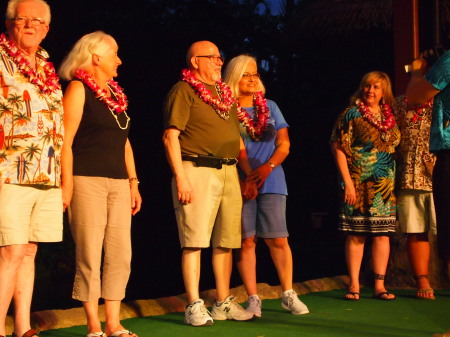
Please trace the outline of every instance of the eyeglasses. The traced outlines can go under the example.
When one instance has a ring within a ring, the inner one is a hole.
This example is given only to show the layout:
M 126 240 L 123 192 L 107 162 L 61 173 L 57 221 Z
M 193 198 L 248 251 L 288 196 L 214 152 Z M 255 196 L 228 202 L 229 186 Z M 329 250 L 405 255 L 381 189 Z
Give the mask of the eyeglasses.
M 246 79 L 251 79 L 251 78 L 255 79 L 259 79 L 260 78 L 260 74 L 258 73 L 253 74 L 245 73 L 241 76 Z
M 45 20 L 41 18 L 36 17 L 30 18 L 18 16 L 18 17 L 13 18 L 10 20 L 15 21 L 16 25 L 24 25 L 27 23 L 25 22 L 30 22 L 32 26 L 38 26 L 45 23 Z
M 212 60 L 213 60 L 217 63 L 219 60 L 223 63 L 225 59 L 223 56 L 209 55 L 198 55 L 200 56 L 196 56 L 194 57 L 207 58 L 211 61 Z

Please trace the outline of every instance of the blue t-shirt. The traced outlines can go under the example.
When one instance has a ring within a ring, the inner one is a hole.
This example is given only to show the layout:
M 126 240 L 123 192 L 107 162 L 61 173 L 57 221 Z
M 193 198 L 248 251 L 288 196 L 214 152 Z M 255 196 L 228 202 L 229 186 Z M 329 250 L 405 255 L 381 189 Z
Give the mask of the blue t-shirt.
M 430 84 L 440 91 L 434 98 L 432 123 L 430 133 L 430 151 L 435 152 L 441 150 L 450 149 L 450 87 L 450 51 L 447 51 L 433 66 L 426 75 L 425 78 Z
M 252 170 L 267 162 L 275 151 L 275 142 L 278 130 L 285 128 L 289 126 L 276 103 L 270 100 L 267 100 L 270 115 L 267 128 L 260 141 L 254 141 L 248 134 L 245 127 L 240 124 L 240 132 L 245 144 L 247 154 Z M 259 190 L 259 194 L 268 193 L 287 195 L 287 188 L 284 171 L 281 165 L 277 165 L 267 178 Z M 251 118 L 254 118 L 254 107 L 245 108 Z

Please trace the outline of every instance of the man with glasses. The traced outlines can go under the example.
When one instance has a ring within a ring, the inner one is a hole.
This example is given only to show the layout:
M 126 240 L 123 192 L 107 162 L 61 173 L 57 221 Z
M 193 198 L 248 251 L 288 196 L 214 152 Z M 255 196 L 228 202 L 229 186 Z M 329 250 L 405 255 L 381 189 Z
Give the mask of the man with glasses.
M 208 41 L 198 41 L 189 48 L 186 59 L 189 69 L 182 70 L 182 80 L 175 84 L 167 96 L 165 107 L 165 129 L 163 137 L 167 158 L 173 173 L 172 187 L 173 199 L 182 251 L 182 273 L 189 303 L 185 312 L 185 323 L 194 326 L 212 325 L 214 320 L 251 320 L 254 314 L 244 310 L 230 294 L 230 281 L 232 266 L 232 248 L 240 248 L 241 241 L 241 214 L 242 200 L 236 166 L 240 152 L 245 153 L 239 130 L 239 124 L 235 102 L 227 85 L 221 81 L 221 71 L 223 60 L 216 45 Z M 213 249 L 213 256 L 212 260 L 218 300 L 213 304 L 212 315 L 207 310 L 199 293 L 201 249 L 209 247 L 211 241 Z M 244 159 L 238 163 L 245 173 L 251 171 L 248 161 Z
M 60 153 L 63 135 L 63 111 L 61 102 L 62 94 L 57 75 L 51 63 L 47 62 L 48 54 L 39 46 L 49 30 L 50 8 L 44 0 L 10 0 L 7 5 L 6 16 L 7 34 L 0 34 L 0 176 L 0 337 L 6 336 L 6 316 L 10 303 L 14 298 L 14 337 L 36 337 L 38 332 L 31 328 L 30 314 L 34 280 L 34 265 L 38 242 L 56 242 L 62 240 L 62 199 L 60 185 Z

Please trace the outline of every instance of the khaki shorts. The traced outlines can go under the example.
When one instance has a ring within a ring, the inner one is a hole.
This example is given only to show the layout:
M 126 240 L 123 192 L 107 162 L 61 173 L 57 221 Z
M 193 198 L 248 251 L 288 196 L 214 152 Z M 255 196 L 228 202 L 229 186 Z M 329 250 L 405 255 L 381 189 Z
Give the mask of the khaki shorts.
M 183 161 L 184 169 L 194 191 L 194 201 L 187 205 L 183 205 L 178 201 L 176 183 L 172 179 L 172 189 L 173 201 L 178 228 L 181 247 L 198 248 L 205 248 L 210 246 L 210 241 L 214 248 L 220 247 L 225 248 L 241 248 L 241 222 L 242 200 L 236 165 L 223 165 L 222 169 L 203 167 L 196 167 L 191 161 Z
M 405 233 L 422 233 L 430 231 L 434 234 L 436 234 L 436 219 L 433 196 L 432 192 L 416 190 L 400 190 L 397 194 L 397 212 L 401 231 Z
M 57 242 L 62 241 L 63 219 L 62 198 L 61 189 L 55 188 L 44 190 L 26 186 L 20 186 L 12 184 L 3 184 L 0 191 L 0 246 L 19 244 L 26 244 L 29 242 Z

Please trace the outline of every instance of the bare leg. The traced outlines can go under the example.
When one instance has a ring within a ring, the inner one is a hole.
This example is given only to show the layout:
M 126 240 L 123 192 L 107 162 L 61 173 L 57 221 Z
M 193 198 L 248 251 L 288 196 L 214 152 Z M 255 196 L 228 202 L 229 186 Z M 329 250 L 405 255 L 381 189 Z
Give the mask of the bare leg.
M 232 250 L 228 248 L 217 247 L 213 249 L 212 261 L 215 279 L 216 284 L 217 296 L 217 301 L 220 302 L 230 295 L 230 281 L 232 269 Z
M 388 236 L 378 236 L 373 238 L 372 251 L 372 255 L 373 267 L 374 273 L 382 275 L 386 274 L 387 267 L 390 251 L 390 242 Z M 374 279 L 374 294 L 377 295 L 383 292 L 387 292 L 384 283 L 384 279 Z M 390 294 L 388 295 L 382 296 L 387 299 L 394 299 L 396 295 Z
M 282 238 L 264 239 L 269 248 L 272 259 L 277 270 L 278 275 L 280 282 L 282 290 L 283 291 L 289 290 L 293 288 L 292 282 L 293 276 L 293 263 L 291 250 L 288 241 L 287 237 Z
M 365 242 L 366 238 L 365 236 L 347 235 L 345 247 L 347 267 L 349 272 L 350 282 L 348 290 L 350 292 L 360 293 L 359 275 L 363 256 Z M 352 299 L 359 299 L 359 295 L 355 294 L 347 294 L 345 298 Z
M 242 246 L 239 252 L 239 256 L 237 264 L 239 272 L 248 296 L 257 295 L 256 274 L 256 252 L 255 252 L 257 240 L 256 235 L 242 240 Z
M 191 303 L 199 298 L 199 289 L 201 257 L 201 248 L 184 248 L 182 252 L 182 271 L 184 283 L 187 294 L 188 302 Z
M 105 332 L 107 336 L 108 336 L 117 331 L 122 330 L 127 330 L 120 324 L 120 313 L 121 301 L 115 300 L 105 300 L 105 319 L 106 317 Z M 138 335 L 134 334 L 130 336 L 136 337 Z M 122 336 L 129 336 L 124 334 Z
M 101 325 L 98 314 L 98 300 L 94 301 L 91 301 L 83 302 L 83 307 L 86 315 L 87 321 L 87 332 L 90 333 L 103 331 Z
M 14 330 L 17 335 L 21 336 L 26 332 L 31 329 L 30 315 L 31 313 L 31 305 L 34 285 L 35 273 L 35 258 L 38 246 L 36 243 L 30 243 L 25 246 L 25 255 L 18 269 L 13 298 L 14 302 Z
M 0 335 L 6 336 L 6 317 L 16 286 L 16 281 L 18 277 L 18 271 L 25 257 L 27 245 L 10 245 L 0 247 L 0 324 Z
M 428 233 L 416 233 L 412 234 L 407 234 L 407 243 L 408 255 L 412 270 L 416 279 L 416 286 L 418 290 L 422 290 L 431 289 L 431 287 L 427 276 L 429 271 L 430 247 L 428 239 Z M 417 292 L 417 297 L 428 298 L 434 297 L 433 291 L 425 292 Z

